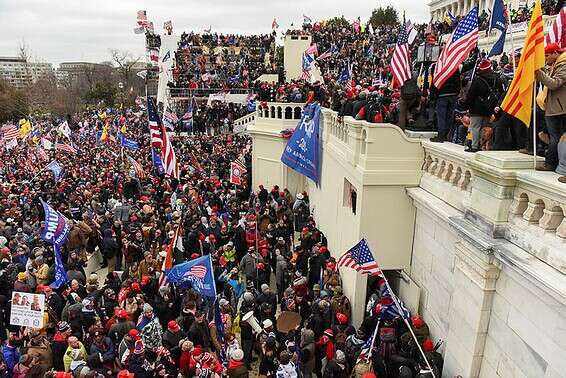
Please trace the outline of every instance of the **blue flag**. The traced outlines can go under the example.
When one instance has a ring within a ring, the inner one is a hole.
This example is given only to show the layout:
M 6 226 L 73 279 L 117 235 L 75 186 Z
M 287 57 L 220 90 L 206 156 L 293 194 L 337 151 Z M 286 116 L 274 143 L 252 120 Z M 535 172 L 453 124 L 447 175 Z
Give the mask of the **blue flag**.
M 57 289 L 62 285 L 68 282 L 69 280 L 62 261 L 60 247 L 54 244 L 55 267 L 55 278 L 54 282 L 50 284 L 50 287 Z
M 127 138 L 122 135 L 120 137 L 121 146 L 127 148 L 135 150 L 138 150 L 139 148 L 139 143 L 133 140 Z
M 218 298 L 215 302 L 214 309 L 215 313 L 214 314 L 214 320 L 217 331 L 217 335 L 221 346 L 220 358 L 224 366 L 226 366 L 228 362 L 226 356 L 225 335 L 225 331 L 224 324 L 222 321 L 222 317 L 219 304 Z
M 284 164 L 309 178 L 316 183 L 319 184 L 319 129 L 321 109 L 319 102 L 305 105 L 302 117 L 296 129 L 290 138 L 281 156 L 281 160 Z
M 406 319 L 410 319 L 411 315 L 410 311 L 404 304 L 395 294 L 390 292 L 387 286 L 384 286 L 381 294 L 382 298 L 387 297 L 391 298 L 390 303 L 384 304 L 382 299 L 381 311 L 380 318 L 386 320 L 391 320 L 398 317 L 402 317 Z M 400 308 L 400 311 L 395 302 L 393 298 L 394 295 Z
M 61 177 L 63 170 L 63 169 L 56 160 L 51 161 L 45 168 L 51 170 L 54 175 L 55 180 L 57 181 Z
M 216 298 L 216 289 L 212 264 L 212 260 L 210 255 L 206 255 L 199 258 L 180 264 L 176 265 L 167 272 L 166 273 L 168 281 L 181 287 L 191 285 L 194 290 L 203 296 Z
M 351 80 L 351 70 L 349 66 L 349 64 L 346 64 L 343 69 L 338 79 L 338 80 L 340 83 L 344 83 L 350 80 Z
M 165 174 L 165 170 L 162 163 L 161 156 L 157 153 L 155 149 L 152 149 L 152 160 L 153 164 L 158 176 Z
M 40 200 L 45 214 L 45 224 L 41 232 L 41 239 L 60 248 L 63 245 L 67 238 L 71 228 L 65 217 L 42 200 Z
M 488 57 L 496 56 L 502 54 L 504 49 L 505 42 L 506 36 L 506 30 L 503 30 L 501 33 L 499 38 L 492 48 L 488 55 Z
M 495 28 L 505 32 L 507 28 L 507 12 L 503 0 L 494 0 L 493 6 L 491 14 L 490 26 L 490 30 Z M 494 54 L 497 55 L 499 54 Z

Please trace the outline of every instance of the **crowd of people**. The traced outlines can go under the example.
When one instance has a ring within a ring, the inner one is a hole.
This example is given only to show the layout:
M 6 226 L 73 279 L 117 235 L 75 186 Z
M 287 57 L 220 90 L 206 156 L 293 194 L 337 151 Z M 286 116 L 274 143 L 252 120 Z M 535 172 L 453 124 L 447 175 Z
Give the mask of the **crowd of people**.
M 33 120 L 39 128 L 39 145 L 30 137 L 1 152 L 0 231 L 0 338 L 1 342 L 0 377 L 247 377 L 253 375 L 288 377 L 377 377 L 429 377 L 428 365 L 419 352 L 418 343 L 438 377 L 442 372 L 442 358 L 428 334 L 426 323 L 416 314 L 406 323 L 393 308 L 391 293 L 380 276 L 372 281 L 363 322 L 356 328 L 352 323 L 353 314 L 325 236 L 311 216 L 307 192 L 294 195 L 284 188 L 251 188 L 251 139 L 230 134 L 212 136 L 196 131 L 193 136 L 171 137 L 179 161 L 180 173 L 178 180 L 163 176 L 153 164 L 147 119 L 142 109 L 120 111 L 82 113 L 68 119 L 73 133 L 67 137 L 49 120 Z M 217 298 L 204 298 L 194 287 L 161 281 L 167 250 L 171 252 L 174 265 L 208 255 L 212 257 Z M 68 280 L 57 288 L 54 250 L 40 236 L 45 223 L 40 199 L 65 216 L 72 228 L 62 250 L 62 260 Z M 10 309 L 21 304 L 19 297 L 44 294 L 43 327 L 13 326 Z M 236 160 L 249 171 L 239 187 L 229 183 L 230 163 Z M 117 132 L 139 142 L 139 148 L 122 152 Z M 49 140 L 77 147 L 75 151 L 49 148 Z M 44 166 L 55 159 L 64 170 L 58 176 Z M 279 314 L 294 314 L 295 320 L 282 329 Z M 218 303 L 220 314 L 214 314 L 214 302 Z M 104 129 L 111 135 L 106 139 L 100 136 Z M 140 170 L 131 163 L 131 159 L 139 161 Z M 413 340 L 408 323 L 417 337 Z

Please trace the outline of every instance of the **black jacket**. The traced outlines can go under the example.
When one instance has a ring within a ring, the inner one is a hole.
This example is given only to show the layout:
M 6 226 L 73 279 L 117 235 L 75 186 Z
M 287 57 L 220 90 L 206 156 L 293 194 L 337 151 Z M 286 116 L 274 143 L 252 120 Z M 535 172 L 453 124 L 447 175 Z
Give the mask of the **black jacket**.
M 438 89 L 434 86 L 431 88 L 438 97 L 442 97 L 452 95 L 458 95 L 461 89 L 461 84 L 460 71 L 457 69 L 444 83 L 440 89 Z
M 487 105 L 487 98 L 491 94 L 498 97 L 497 106 L 501 102 L 504 91 L 503 83 L 499 75 L 495 74 L 490 70 L 488 71 L 478 72 L 471 84 L 466 98 L 466 102 L 471 116 L 490 116 L 493 114 L 494 110 Z

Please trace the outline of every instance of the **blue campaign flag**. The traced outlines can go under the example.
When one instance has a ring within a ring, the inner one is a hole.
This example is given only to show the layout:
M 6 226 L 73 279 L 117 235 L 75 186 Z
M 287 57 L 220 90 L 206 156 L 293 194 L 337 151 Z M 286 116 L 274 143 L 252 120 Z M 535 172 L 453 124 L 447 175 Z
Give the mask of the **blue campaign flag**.
M 492 48 L 488 55 L 488 57 L 496 56 L 502 54 L 504 49 L 505 42 L 506 36 L 506 30 L 503 30 L 499 38 Z
M 281 157 L 281 161 L 290 168 L 308 177 L 317 184 L 319 183 L 319 131 L 321 108 L 319 103 L 315 102 L 304 106 L 303 114 L 295 131 L 290 138 L 285 148 Z
M 226 357 L 225 334 L 225 329 L 224 324 L 222 320 L 222 317 L 219 304 L 219 300 L 217 299 L 214 305 L 214 320 L 217 331 L 217 335 L 221 346 L 220 358 L 224 366 L 226 366 L 228 362 Z
M 411 315 L 410 311 L 404 304 L 395 294 L 390 292 L 388 287 L 384 286 L 382 290 L 381 297 L 382 297 L 381 304 L 381 309 L 380 318 L 386 320 L 390 320 L 394 319 L 398 317 L 402 317 L 406 319 L 410 319 Z M 396 305 L 395 300 L 397 303 Z
M 191 285 L 194 290 L 203 296 L 216 298 L 216 290 L 211 257 L 210 255 L 206 255 L 199 258 L 180 264 L 173 266 L 170 270 L 166 272 L 168 282 L 169 282 L 181 287 Z
M 41 239 L 60 248 L 63 245 L 67 238 L 71 228 L 66 218 L 57 211 L 52 208 L 46 203 L 40 199 L 45 215 L 44 226 L 41 232 Z
M 162 163 L 161 156 L 157 153 L 155 149 L 152 149 L 152 160 L 154 167 L 156 170 L 158 176 L 165 174 L 165 170 Z
M 350 64 L 346 64 L 343 69 L 340 75 L 338 80 L 340 83 L 344 83 L 350 80 L 351 78 L 351 71 L 349 65 Z
M 121 146 L 123 147 L 135 150 L 138 150 L 139 148 L 139 143 L 133 140 L 129 139 L 122 135 L 120 136 Z
M 246 107 L 248 112 L 251 113 L 256 111 L 256 104 L 254 100 L 250 99 L 251 100 L 248 100 Z
M 494 0 L 493 6 L 491 14 L 490 26 L 490 30 L 495 28 L 505 32 L 507 28 L 507 11 L 503 0 Z
M 68 282 L 68 277 L 63 264 L 61 254 L 60 247 L 54 244 L 55 267 L 55 280 L 50 285 L 51 288 L 57 289 L 62 285 Z
M 57 181 L 61 177 L 63 170 L 63 169 L 56 160 L 51 161 L 46 167 L 46 169 L 48 169 L 52 171 L 54 175 L 55 180 Z

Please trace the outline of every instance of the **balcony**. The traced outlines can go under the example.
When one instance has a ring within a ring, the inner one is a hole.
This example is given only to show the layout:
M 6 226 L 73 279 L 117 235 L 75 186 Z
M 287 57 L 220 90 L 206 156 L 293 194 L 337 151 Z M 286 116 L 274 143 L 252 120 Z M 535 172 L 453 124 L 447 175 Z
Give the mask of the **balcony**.
M 167 87 L 167 96 L 170 98 L 180 100 L 187 100 L 193 97 L 208 97 L 209 95 L 222 93 L 239 94 L 248 94 L 252 93 L 252 90 L 248 88 L 232 88 L 228 89 L 220 88 L 199 88 L 195 89 L 187 88 L 171 88 Z

